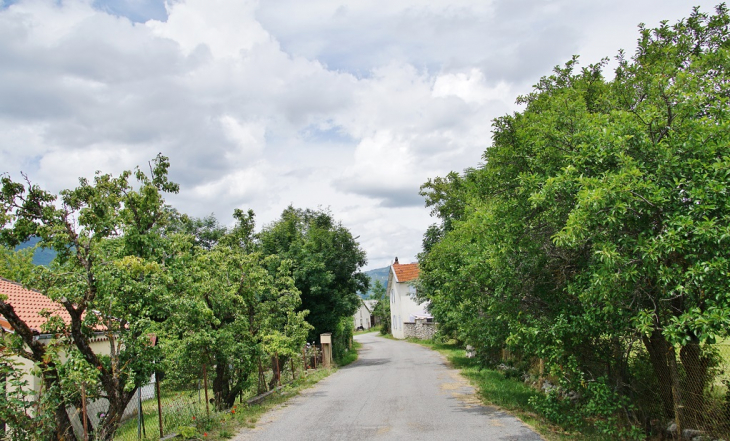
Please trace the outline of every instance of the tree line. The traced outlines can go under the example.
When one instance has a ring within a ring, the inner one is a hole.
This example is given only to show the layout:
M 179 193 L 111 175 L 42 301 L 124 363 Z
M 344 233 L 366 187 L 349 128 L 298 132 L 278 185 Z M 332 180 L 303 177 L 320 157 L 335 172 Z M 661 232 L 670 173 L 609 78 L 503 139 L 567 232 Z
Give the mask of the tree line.
M 29 181 L 15 182 L 7 173 L 0 178 L 0 276 L 44 294 L 71 316 L 67 323 L 48 310 L 42 330 L 33 330 L 25 323 L 5 296 L 0 295 L 0 312 L 13 327 L 13 333 L 3 332 L 1 374 L 8 393 L 0 395 L 0 420 L 10 426 L 15 439 L 68 439 L 72 431 L 66 407 L 80 408 L 82 384 L 87 399 L 107 398 L 110 406 L 93 434 L 95 439 L 112 440 L 127 404 L 152 376 L 181 385 L 191 384 L 201 377 L 201 365 L 212 379 L 213 400 L 218 410 L 229 408 L 243 391 L 255 386 L 266 363 L 282 363 L 299 354 L 305 342 L 316 340 L 321 332 L 334 332 L 335 357 L 341 356 L 352 333 L 351 318 L 358 306 L 357 291 L 366 292 L 369 280 L 360 270 L 366 263 L 366 255 L 350 232 L 326 210 L 286 208 L 279 219 L 256 233 L 254 211 L 234 210 L 235 226 L 223 227 L 213 215 L 200 219 L 183 214 L 165 204 L 164 195 L 179 192 L 179 186 L 168 179 L 169 159 L 159 154 L 150 164 L 149 174 L 138 168 L 115 176 L 98 172 L 92 180 L 80 179 L 78 187 L 54 195 Z M 56 257 L 49 267 L 31 264 L 33 250 L 13 251 L 14 247 L 32 237 L 40 238 L 38 246 L 55 250 Z M 31 361 L 42 383 L 39 393 L 28 395 L 23 370 L 12 362 L 13 355 Z M 91 341 L 102 335 L 109 340 L 110 355 L 95 353 Z M 38 331 L 51 336 L 49 342 L 36 339 Z M 34 411 L 25 412 L 30 399 Z
M 728 11 L 723 3 L 712 15 L 694 9 L 689 18 L 652 29 L 640 25 L 638 47 L 633 57 L 618 53 L 611 79 L 605 76 L 608 60 L 580 68 L 576 57 L 538 82 L 530 93 L 517 99 L 525 109 L 493 120 L 493 144 L 484 152 L 481 166 L 429 180 L 420 190 L 438 221 L 424 234 L 419 294 L 429 301 L 443 333 L 475 347 L 484 365 L 500 363 L 502 350 L 508 349 L 516 366 L 527 372 L 538 358 L 543 360 L 546 374 L 561 382 L 549 394 L 534 399 L 533 405 L 555 421 L 574 426 L 589 424 L 618 437 L 643 437 L 656 421 L 675 421 L 680 428 L 708 428 L 709 405 L 704 398 L 722 361 L 712 344 L 728 337 L 730 326 L 730 187 L 730 48 Z

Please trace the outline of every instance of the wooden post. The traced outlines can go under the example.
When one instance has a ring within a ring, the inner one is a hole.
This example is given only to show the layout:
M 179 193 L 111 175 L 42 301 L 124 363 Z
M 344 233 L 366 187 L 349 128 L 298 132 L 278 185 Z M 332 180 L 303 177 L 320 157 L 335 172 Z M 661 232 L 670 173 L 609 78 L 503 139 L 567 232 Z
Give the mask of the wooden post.
M 206 411 L 208 418 L 210 417 L 209 410 L 208 388 L 207 373 L 207 371 L 206 366 L 204 363 L 203 368 L 204 384 L 205 394 L 204 392 L 206 407 Z
M 292 374 L 292 379 L 293 381 L 296 380 L 295 372 L 295 368 L 293 360 L 293 358 L 290 358 L 290 363 Z
M 87 411 L 86 400 L 85 385 L 82 381 L 81 386 L 82 409 L 83 425 L 84 441 L 88 441 L 88 434 Z
M 302 348 L 303 364 L 303 368 L 306 373 L 307 368 L 306 349 L 306 345 Z
M 160 438 L 164 437 L 163 427 L 162 414 L 161 404 L 160 389 L 160 385 L 159 387 L 160 382 L 158 372 L 155 372 L 155 381 L 157 398 L 158 406 L 158 418 L 159 424 Z

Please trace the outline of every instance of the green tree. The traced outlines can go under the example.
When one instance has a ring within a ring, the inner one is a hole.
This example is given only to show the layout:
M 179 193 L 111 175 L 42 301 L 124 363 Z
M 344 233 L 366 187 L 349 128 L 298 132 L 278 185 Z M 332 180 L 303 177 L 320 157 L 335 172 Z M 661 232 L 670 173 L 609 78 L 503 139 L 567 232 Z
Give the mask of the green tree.
M 57 256 L 51 268 L 36 267 L 29 273 L 15 272 L 23 285 L 39 291 L 61 305 L 71 315 L 70 324 L 51 317 L 44 330 L 58 336 L 49 346 L 40 343 L 6 299 L 0 299 L 0 312 L 14 328 L 14 334 L 6 336 L 14 353 L 38 364 L 42 376 L 44 391 L 59 390 L 63 378 L 80 369 L 86 373 L 82 381 L 90 386 L 88 391 L 91 398 L 102 397 L 109 399 L 109 408 L 95 435 L 97 439 L 111 439 L 136 388 L 149 380 L 158 351 L 150 346 L 146 336 L 153 322 L 164 315 L 161 304 L 168 281 L 161 265 L 165 249 L 160 227 L 166 219 L 163 192 L 178 192 L 178 186 L 167 179 L 168 159 L 160 154 L 150 163 L 150 176 L 138 169 L 134 173 L 127 171 L 116 177 L 97 173 L 92 183 L 82 178 L 77 189 L 61 191 L 59 199 L 26 180 L 25 184 L 12 181 L 9 176 L 2 176 L 0 196 L 0 241 L 11 248 L 33 236 L 40 237 L 39 245 L 56 251 Z M 65 390 L 56 410 L 56 437 L 68 436 L 70 425 L 64 406 L 73 404 L 73 393 Z M 101 333 L 109 340 L 110 355 L 97 354 L 92 349 L 90 340 Z M 62 363 L 57 354 L 50 353 L 48 348 L 62 345 L 66 353 L 79 355 L 76 367 Z M 137 179 L 136 186 L 128 182 L 132 174 Z
M 389 334 L 391 329 L 390 299 L 386 292 L 387 288 L 380 280 L 376 280 L 371 290 L 370 299 L 378 301 L 373 309 L 373 315 L 380 324 L 381 326 L 380 333 L 384 335 Z
M 681 426 L 703 427 L 704 406 L 703 393 L 714 360 L 703 347 L 728 334 L 730 319 L 728 240 L 730 164 L 728 101 L 730 97 L 728 14 L 723 4 L 713 16 L 694 10 L 689 19 L 651 29 L 641 28 L 638 51 L 630 60 L 620 53 L 614 79 L 603 78 L 604 62 L 578 70 L 576 58 L 539 81 L 532 93 L 519 99 L 526 110 L 494 120 L 493 146 L 484 153 L 484 166 L 441 186 L 426 183 L 427 204 L 436 207 L 444 233 L 422 254 L 420 278 L 438 321 L 489 357 L 505 344 L 514 351 L 547 358 L 552 371 L 583 392 L 584 404 L 590 395 L 584 380 L 604 381 L 612 394 L 631 395 L 632 363 L 637 362 L 636 343 L 643 344 L 665 416 L 675 417 Z M 467 190 L 466 210 L 450 209 L 444 215 L 440 208 L 460 207 L 465 197 L 458 180 L 474 182 Z M 687 380 L 679 383 L 679 366 Z
M 276 256 L 263 257 L 259 252 L 252 251 L 253 212 L 244 213 L 238 210 L 234 214 L 238 222 L 232 229 L 222 229 L 214 218 L 208 217 L 202 229 L 191 229 L 192 234 L 184 234 L 187 244 L 170 264 L 170 270 L 176 274 L 180 295 L 173 299 L 171 316 L 165 327 L 163 346 L 166 356 L 166 370 L 172 380 L 182 384 L 200 378 L 200 364 L 191 364 L 185 360 L 197 359 L 210 370 L 215 403 L 219 410 L 230 408 L 238 395 L 255 381 L 262 357 L 289 357 L 300 352 L 310 327 L 305 320 L 307 311 L 295 312 L 301 303 L 298 291 L 290 274 L 291 263 Z M 216 239 L 215 244 L 200 241 L 199 236 L 206 237 L 211 226 L 223 231 Z M 190 225 L 202 225 L 198 220 L 193 219 Z
M 281 214 L 281 219 L 265 227 L 258 236 L 261 248 L 265 255 L 277 255 L 292 262 L 292 274 L 297 288 L 301 293 L 302 304 L 300 310 L 310 310 L 307 320 L 314 328 L 309 335 L 309 341 L 313 340 L 325 332 L 334 332 L 343 318 L 352 316 L 358 308 L 359 302 L 358 292 L 366 292 L 368 288 L 369 278 L 360 270 L 367 262 L 365 253 L 350 232 L 333 218 L 328 211 L 303 210 L 289 207 Z

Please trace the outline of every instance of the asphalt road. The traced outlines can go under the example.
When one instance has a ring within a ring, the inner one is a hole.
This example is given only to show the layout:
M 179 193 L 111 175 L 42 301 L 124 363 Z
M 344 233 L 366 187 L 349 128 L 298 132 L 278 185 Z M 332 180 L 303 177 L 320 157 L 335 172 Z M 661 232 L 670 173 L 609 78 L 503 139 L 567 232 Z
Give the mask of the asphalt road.
M 475 390 L 453 369 L 449 368 L 440 354 L 415 344 L 381 338 L 373 333 L 356 336 L 356 340 L 363 344 L 358 361 L 340 370 L 282 406 L 264 415 L 254 429 L 245 429 L 236 436 L 235 441 L 254 440 L 399 440 L 542 440 L 542 438 L 519 420 L 497 409 L 481 405 L 475 396 Z

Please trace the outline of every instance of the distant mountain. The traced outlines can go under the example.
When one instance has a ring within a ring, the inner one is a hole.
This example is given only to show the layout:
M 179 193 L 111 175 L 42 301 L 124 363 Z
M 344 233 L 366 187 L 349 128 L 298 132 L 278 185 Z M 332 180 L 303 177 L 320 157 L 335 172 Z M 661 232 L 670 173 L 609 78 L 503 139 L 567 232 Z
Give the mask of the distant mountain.
M 33 264 L 38 265 L 48 266 L 53 259 L 55 258 L 56 254 L 53 250 L 44 248 L 38 248 L 35 252 L 33 258 Z M 16 247 L 16 250 L 19 250 L 27 248 L 36 246 L 41 239 L 37 237 L 32 237 L 32 238 Z
M 390 266 L 386 266 L 386 267 L 374 269 L 364 272 L 370 278 L 371 288 L 375 281 L 379 281 L 385 286 L 387 285 Z M 371 289 L 366 293 L 359 293 L 361 298 L 368 298 L 371 293 Z

